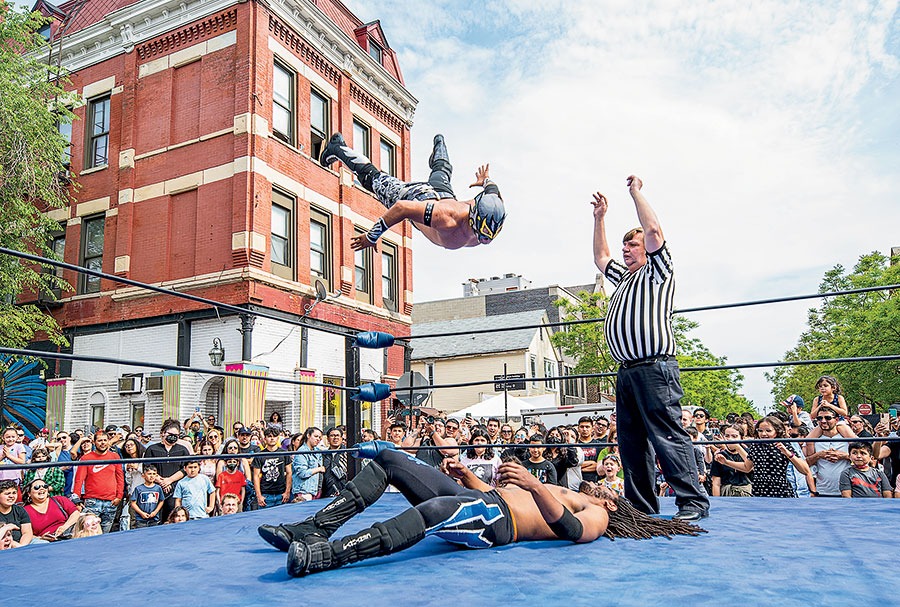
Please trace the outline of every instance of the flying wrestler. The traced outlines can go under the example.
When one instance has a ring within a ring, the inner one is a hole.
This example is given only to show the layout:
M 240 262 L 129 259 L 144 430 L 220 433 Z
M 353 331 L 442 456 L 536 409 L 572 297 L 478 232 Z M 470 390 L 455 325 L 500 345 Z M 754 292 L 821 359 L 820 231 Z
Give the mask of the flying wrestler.
M 349 147 L 340 133 L 335 133 L 321 153 L 320 162 L 326 167 L 339 160 L 356 175 L 363 187 L 372 192 L 388 210 L 366 234 L 354 238 L 351 243 L 353 251 L 375 246 L 381 235 L 391 227 L 407 219 L 432 242 L 446 249 L 456 249 L 490 243 L 501 230 L 506 213 L 498 187 L 488 176 L 489 165 L 481 166 L 476 173 L 476 181 L 469 187 L 482 187 L 483 191 L 470 201 L 457 201 L 450 183 L 452 169 L 443 136 L 435 135 L 433 151 L 429 159 L 431 173 L 427 182 L 404 182 L 379 170 L 363 155 Z
M 519 463 L 504 462 L 499 469 L 501 486 L 495 490 L 481 481 L 466 467 L 452 459 L 444 460 L 443 472 L 381 441 L 358 444 L 360 457 L 374 457 L 334 500 L 312 517 L 298 523 L 259 526 L 259 535 L 276 548 L 288 552 L 287 571 L 291 576 L 298 577 L 406 549 L 431 535 L 468 548 L 490 548 L 520 541 L 561 539 L 581 543 L 590 542 L 604 535 L 612 539 L 619 537 L 646 538 L 657 536 L 696 535 L 704 530 L 685 522 L 652 518 L 637 511 L 625 500 L 596 484 L 585 482 L 577 493 L 555 485 L 543 485 Z M 378 499 L 389 484 L 395 486 L 413 506 L 395 517 L 354 534 L 335 540 L 328 540 L 338 528 Z

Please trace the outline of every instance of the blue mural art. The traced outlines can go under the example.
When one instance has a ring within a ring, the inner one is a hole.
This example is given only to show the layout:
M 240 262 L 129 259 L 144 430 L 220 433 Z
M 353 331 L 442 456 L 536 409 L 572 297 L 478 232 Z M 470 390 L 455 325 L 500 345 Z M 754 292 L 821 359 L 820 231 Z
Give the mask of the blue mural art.
M 27 361 L 5 355 L 0 355 L 0 426 L 5 427 L 11 424 L 15 424 L 23 429 L 29 438 L 33 438 L 44 425 L 46 410 L 47 386 L 40 374 L 41 363 L 37 361 Z

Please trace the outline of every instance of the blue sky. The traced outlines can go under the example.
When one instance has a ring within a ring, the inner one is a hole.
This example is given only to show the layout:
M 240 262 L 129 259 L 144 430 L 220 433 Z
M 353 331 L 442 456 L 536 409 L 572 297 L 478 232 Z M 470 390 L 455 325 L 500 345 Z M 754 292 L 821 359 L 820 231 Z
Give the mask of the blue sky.
M 445 252 L 418 238 L 414 246 L 416 301 L 457 296 L 465 279 L 518 272 L 538 285 L 592 283 L 590 194 L 598 189 L 610 197 L 609 232 L 613 240 L 637 223 L 624 180 L 632 172 L 644 179 L 645 193 L 658 212 L 678 268 L 677 306 L 684 307 L 815 292 L 824 272 L 838 263 L 850 268 L 861 254 L 900 245 L 900 79 L 900 31 L 897 2 L 689 2 L 499 1 L 495 2 L 344 0 L 365 21 L 379 19 L 399 59 L 407 86 L 419 100 L 412 137 L 414 177 L 424 176 L 433 133 L 445 133 L 456 172 L 454 186 L 462 199 L 475 167 L 488 160 L 511 213 L 497 242 L 468 251 Z M 780 360 L 802 331 L 810 301 L 690 315 L 702 324 L 697 333 L 714 352 L 734 363 Z M 745 393 L 760 409 L 770 406 L 770 388 L 761 371 L 746 371 Z
M 637 223 L 624 180 L 632 172 L 643 178 L 645 194 L 656 209 L 678 266 L 677 306 L 686 307 L 814 292 L 824 272 L 838 263 L 851 268 L 861 253 L 900 246 L 900 19 L 897 2 L 757 1 L 666 2 L 569 0 L 472 2 L 464 0 L 343 0 L 364 21 L 380 20 L 392 48 L 398 53 L 407 88 L 419 99 L 412 135 L 413 177 L 425 178 L 433 133 L 445 133 L 455 168 L 454 185 L 460 199 L 475 193 L 467 188 L 477 166 L 489 161 L 510 213 L 502 235 L 490 246 L 448 253 L 416 237 L 414 287 L 416 302 L 460 296 L 465 279 L 519 272 L 537 285 L 592 283 L 596 272 L 591 255 L 591 193 L 600 190 L 609 197 L 608 233 L 613 241 Z M 813 301 L 690 315 L 702 324 L 697 334 L 714 352 L 734 363 L 777 360 L 796 342 Z M 769 387 L 761 371 L 746 371 L 745 393 L 760 409 L 770 406 Z

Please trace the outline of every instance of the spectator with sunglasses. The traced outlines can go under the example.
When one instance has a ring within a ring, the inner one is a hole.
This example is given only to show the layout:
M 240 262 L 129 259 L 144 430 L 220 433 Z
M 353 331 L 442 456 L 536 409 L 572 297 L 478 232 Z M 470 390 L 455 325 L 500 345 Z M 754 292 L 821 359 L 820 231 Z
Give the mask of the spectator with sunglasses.
M 817 491 L 811 491 L 812 496 L 833 497 L 841 497 L 840 484 L 841 473 L 851 465 L 847 441 L 824 442 L 807 443 L 804 447 L 807 463 L 812 469 L 815 479 Z M 838 424 L 839 416 L 839 411 L 828 404 L 819 407 L 815 418 L 819 425 L 808 434 L 809 439 L 834 437 L 857 438 L 849 426 L 845 424 Z
M 24 485 L 23 494 L 24 509 L 28 515 L 31 522 L 34 535 L 44 541 L 53 541 L 65 537 L 68 530 L 70 534 L 81 513 L 73 502 L 64 496 L 51 496 L 48 490 L 50 486 L 44 480 L 36 479 Z

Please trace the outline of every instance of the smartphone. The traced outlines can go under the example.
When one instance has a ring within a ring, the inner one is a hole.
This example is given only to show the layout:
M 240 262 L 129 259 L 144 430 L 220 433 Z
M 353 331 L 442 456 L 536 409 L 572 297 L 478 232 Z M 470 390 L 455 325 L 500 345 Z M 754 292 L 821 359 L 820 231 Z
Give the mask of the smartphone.
M 880 416 L 880 423 L 885 425 L 889 427 L 890 429 L 889 423 L 890 425 L 890 414 L 888 413 L 881 413 Z
M 897 408 L 893 407 L 892 407 L 890 408 L 889 409 L 889 417 L 892 419 L 896 419 L 898 416 L 898 412 Z

